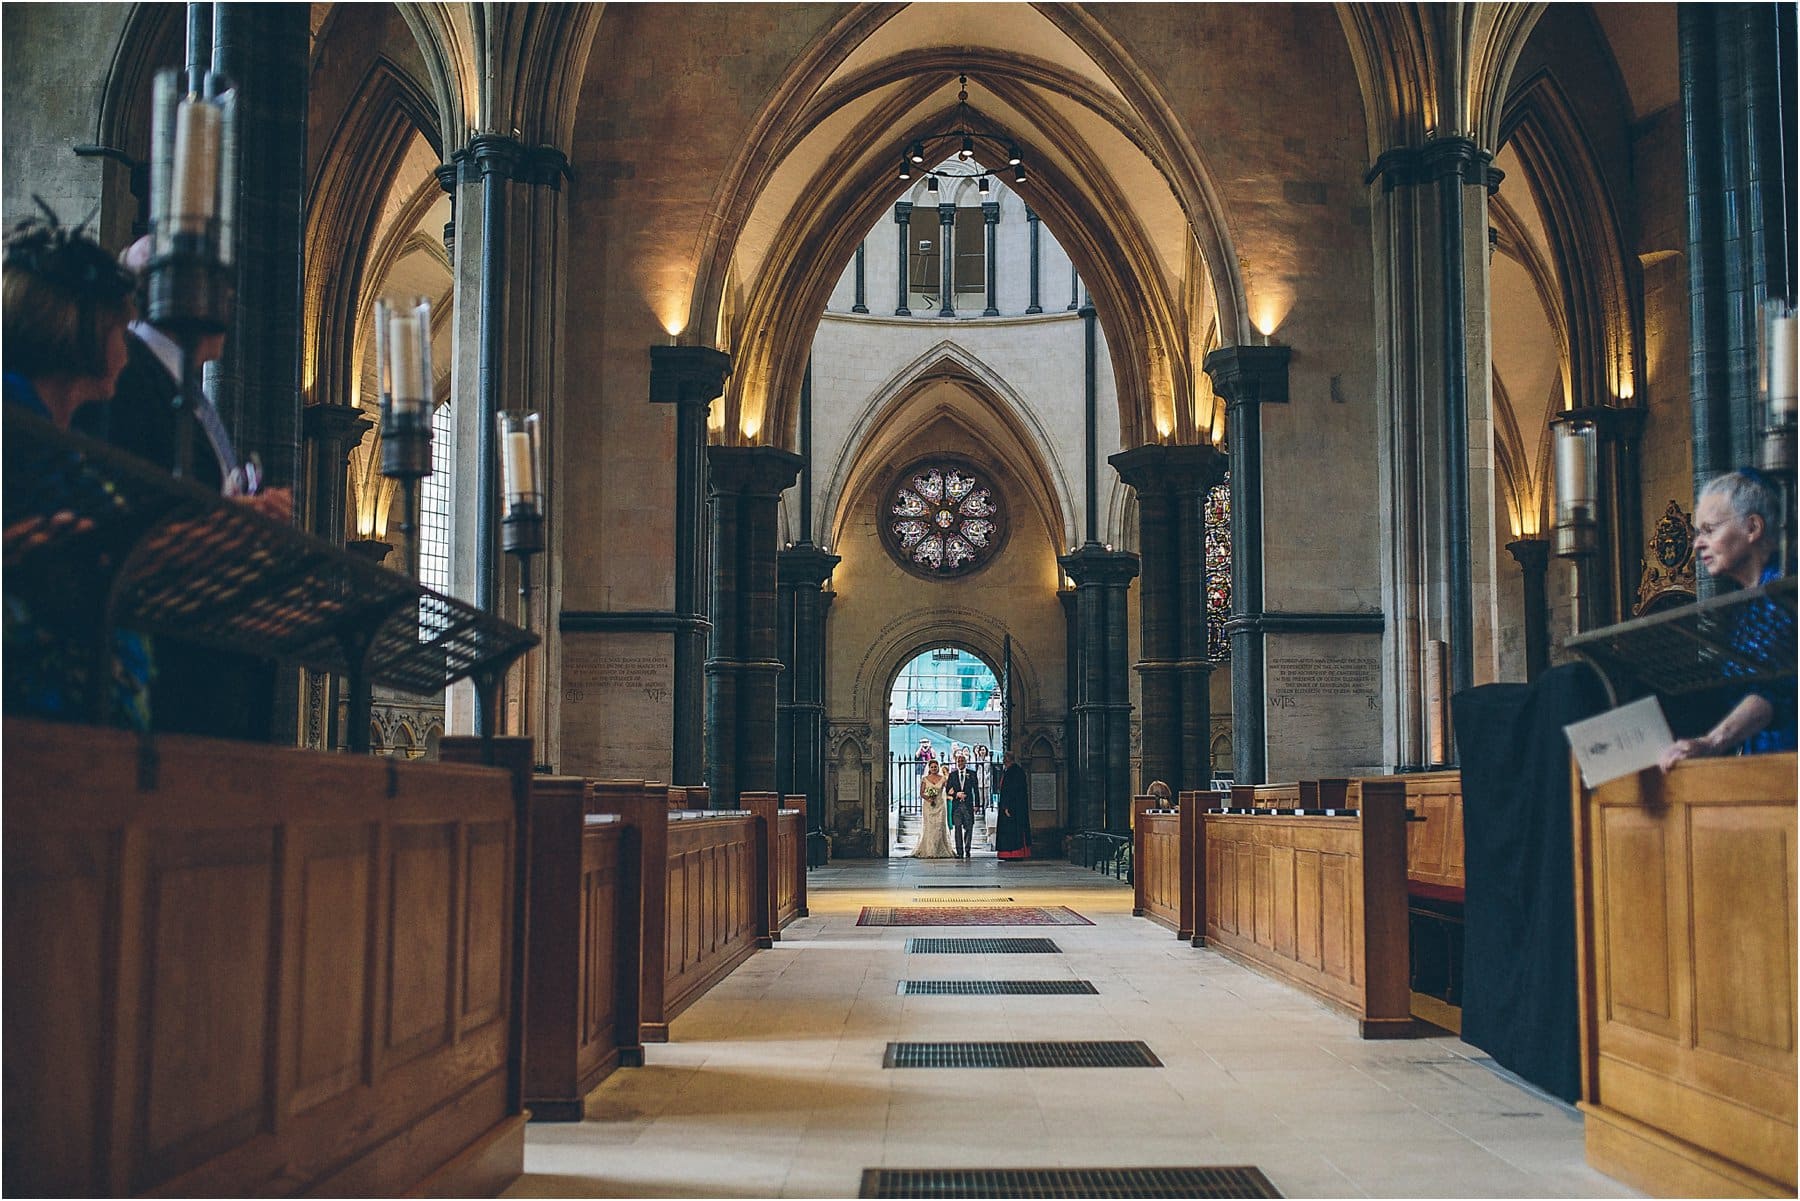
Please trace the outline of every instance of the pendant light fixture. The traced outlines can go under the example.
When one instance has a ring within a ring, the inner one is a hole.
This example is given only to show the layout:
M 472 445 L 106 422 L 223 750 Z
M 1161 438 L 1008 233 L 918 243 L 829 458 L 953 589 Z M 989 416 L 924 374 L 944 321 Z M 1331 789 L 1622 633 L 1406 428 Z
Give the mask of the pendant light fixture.
M 959 91 L 956 115 L 950 127 L 913 142 L 902 155 L 898 179 L 909 182 L 913 177 L 913 168 L 922 166 L 931 147 L 940 142 L 954 139 L 957 146 L 955 158 L 963 163 L 974 163 L 977 141 L 986 143 L 1005 154 L 1007 164 L 1013 168 L 1014 185 L 1027 183 L 1027 178 L 1019 145 L 1015 140 L 976 125 L 968 101 L 968 79 L 964 73 L 959 78 Z M 951 173 L 930 170 L 925 172 L 928 193 L 938 193 L 940 178 L 969 178 L 971 174 Z M 979 175 L 978 188 L 983 197 L 990 196 L 991 178 L 984 172 Z

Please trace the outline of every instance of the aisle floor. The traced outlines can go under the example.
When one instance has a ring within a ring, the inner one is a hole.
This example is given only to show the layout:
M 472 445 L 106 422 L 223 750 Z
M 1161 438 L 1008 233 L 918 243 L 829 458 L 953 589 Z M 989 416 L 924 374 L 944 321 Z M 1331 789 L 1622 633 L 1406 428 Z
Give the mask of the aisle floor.
M 975 859 L 834 865 L 810 873 L 810 917 L 792 923 L 774 949 L 758 952 L 672 1024 L 670 1043 L 648 1047 L 645 1067 L 617 1071 L 589 1097 L 585 1121 L 529 1127 L 525 1173 L 507 1197 L 856 1197 L 864 1168 L 1074 1167 L 1256 1165 L 1284 1196 L 1594 1197 L 1638 1195 L 1584 1165 L 1580 1114 L 1507 1078 L 1476 1049 L 1447 1034 L 1395 1042 L 1361 1041 L 1353 1021 L 1130 913 L 1130 887 L 1066 864 Z M 886 1044 L 902 1040 L 1144 1040 L 1162 1068 L 884 1069 Z M 863 905 L 1067 905 L 1096 924 L 1048 927 L 858 927 Z M 902 979 L 1091 980 L 1094 995 L 899 995 Z M 1050 937 L 1063 951 L 1054 955 L 907 955 L 911 936 Z

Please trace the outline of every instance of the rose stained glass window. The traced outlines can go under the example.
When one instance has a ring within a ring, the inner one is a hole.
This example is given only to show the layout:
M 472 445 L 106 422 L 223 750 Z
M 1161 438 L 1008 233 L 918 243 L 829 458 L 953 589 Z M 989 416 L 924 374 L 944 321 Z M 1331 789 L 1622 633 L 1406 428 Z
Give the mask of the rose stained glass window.
M 1228 473 L 1225 480 L 1209 490 L 1205 503 L 1205 584 L 1208 658 L 1216 663 L 1229 657 L 1229 643 L 1223 628 L 1231 616 L 1232 602 L 1230 483 Z
M 998 549 L 1004 533 L 1004 521 L 1000 500 L 979 469 L 959 460 L 939 459 L 923 461 L 902 473 L 890 489 L 884 505 L 882 532 L 886 545 L 899 563 L 910 571 L 935 579 L 962 574 L 986 563 Z

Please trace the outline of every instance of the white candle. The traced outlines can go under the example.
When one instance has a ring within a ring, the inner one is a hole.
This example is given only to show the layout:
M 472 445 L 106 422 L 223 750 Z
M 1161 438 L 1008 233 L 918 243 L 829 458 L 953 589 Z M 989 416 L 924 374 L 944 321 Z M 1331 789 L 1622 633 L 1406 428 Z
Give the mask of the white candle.
M 1769 323 L 1769 403 L 1771 424 L 1780 425 L 1792 420 L 1796 403 L 1797 335 L 1800 335 L 1800 317 L 1790 314 L 1774 316 Z
M 505 490 L 509 501 L 516 503 L 524 501 L 537 491 L 529 434 L 521 429 L 505 434 L 503 449 L 503 463 L 505 474 Z
M 389 339 L 392 356 L 391 377 L 393 407 L 396 412 L 415 412 L 423 408 L 427 397 L 416 317 L 410 313 L 400 313 L 390 318 Z
M 204 233 L 216 210 L 219 157 L 219 111 L 210 104 L 192 100 L 180 103 L 177 110 L 173 174 L 170 205 L 178 231 L 186 233 Z

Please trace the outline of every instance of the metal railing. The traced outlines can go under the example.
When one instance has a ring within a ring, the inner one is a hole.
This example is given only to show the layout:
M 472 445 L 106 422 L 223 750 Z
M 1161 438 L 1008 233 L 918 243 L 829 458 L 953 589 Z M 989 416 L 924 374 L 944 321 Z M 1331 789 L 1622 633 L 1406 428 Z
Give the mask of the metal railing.
M 1133 881 L 1132 840 L 1130 836 L 1100 831 L 1082 831 L 1069 836 L 1070 862 L 1127 882 Z

